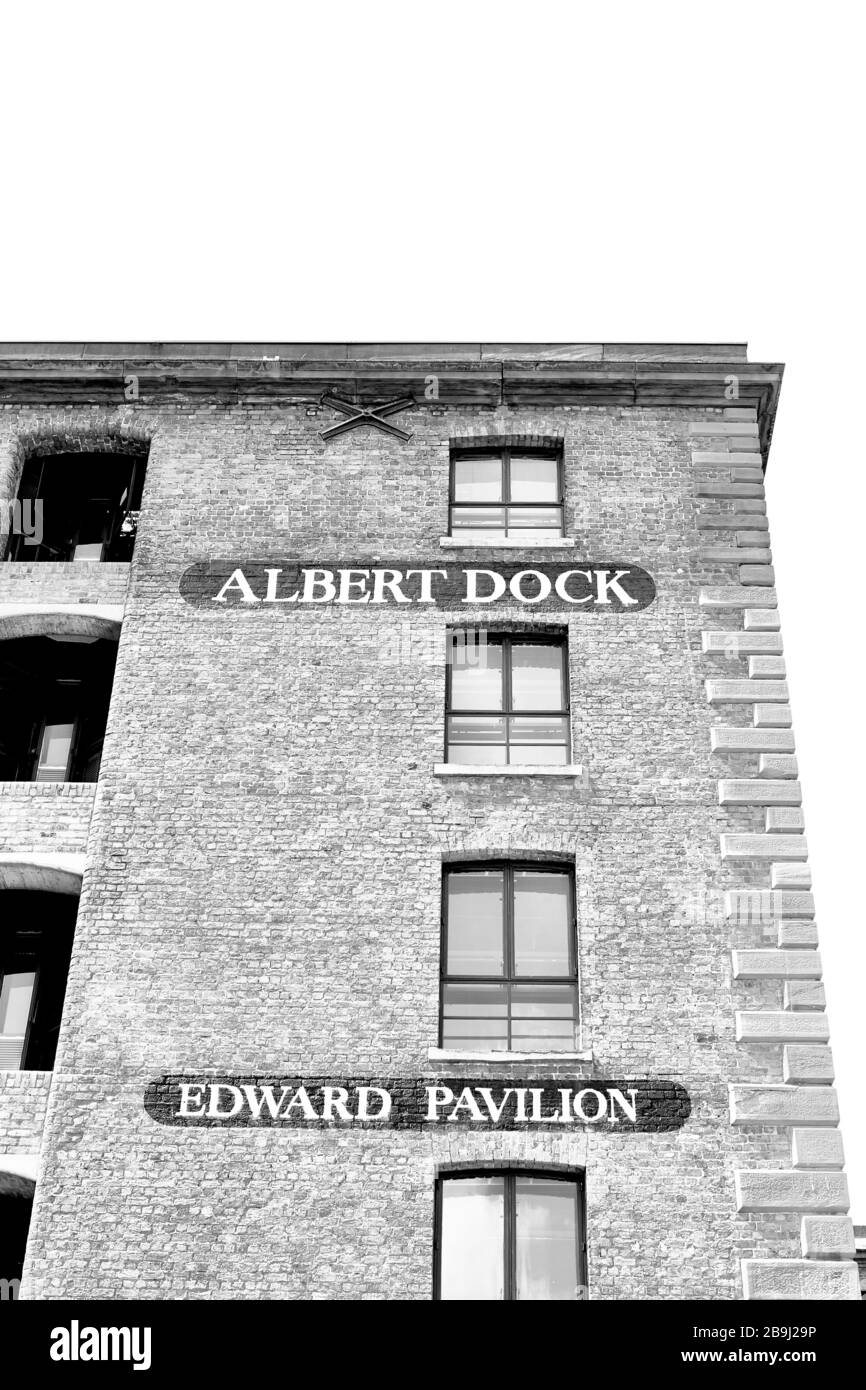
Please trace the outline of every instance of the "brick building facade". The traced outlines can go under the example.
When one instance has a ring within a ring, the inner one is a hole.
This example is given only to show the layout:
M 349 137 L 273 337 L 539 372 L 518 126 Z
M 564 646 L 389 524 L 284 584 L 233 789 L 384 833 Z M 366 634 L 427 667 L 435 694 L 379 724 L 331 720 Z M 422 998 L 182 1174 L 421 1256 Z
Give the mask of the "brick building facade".
M 782 369 L 749 363 L 742 346 L 76 345 L 0 347 L 0 483 L 8 561 L 0 569 L 0 693 L 29 732 L 0 782 L 0 968 L 20 991 L 0 1074 L 0 1199 L 20 1214 L 35 1191 L 21 1292 L 26 1298 L 410 1298 L 473 1296 L 457 1274 L 460 1208 L 476 1244 L 505 1242 L 476 1287 L 500 1296 L 624 1299 L 857 1298 L 858 1287 L 762 482 Z M 29 690 L 74 670 L 86 706 L 90 665 L 116 648 L 104 746 L 79 734 L 79 706 L 33 723 Z M 27 942 L 61 898 L 78 906 L 59 1035 L 31 1066 L 38 984 L 56 970 L 53 927 Z M 78 477 L 89 501 L 71 531 L 51 491 Z M 483 571 L 472 603 L 460 591 L 468 570 Z M 447 918 L 459 967 L 442 948 Z

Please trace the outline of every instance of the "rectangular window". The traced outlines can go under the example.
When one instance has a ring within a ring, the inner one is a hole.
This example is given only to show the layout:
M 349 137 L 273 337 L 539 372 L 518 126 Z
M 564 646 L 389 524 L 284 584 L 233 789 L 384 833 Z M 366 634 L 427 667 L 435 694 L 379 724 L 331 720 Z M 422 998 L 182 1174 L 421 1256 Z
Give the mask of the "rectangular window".
M 447 869 L 444 881 L 440 1045 L 445 1049 L 464 1052 L 512 1051 L 553 1053 L 577 1051 L 580 1045 L 575 913 L 573 876 L 566 868 L 529 864 L 491 864 Z
M 483 644 L 468 640 L 466 632 L 452 632 L 449 643 L 447 673 L 446 762 L 470 764 L 569 764 L 570 758 L 567 646 L 564 638 L 486 634 Z
M 528 545 L 535 541 L 561 537 L 564 533 L 562 463 L 560 451 L 553 449 L 506 448 L 489 451 L 478 449 L 458 449 L 451 453 L 450 534 L 468 542 L 499 538 L 520 539 Z
M 507 1300 L 577 1301 L 584 1295 L 584 1255 L 582 1185 L 578 1179 L 536 1172 L 476 1172 L 445 1177 L 437 1184 L 436 1223 L 436 1298 L 443 1300 L 495 1301 Z

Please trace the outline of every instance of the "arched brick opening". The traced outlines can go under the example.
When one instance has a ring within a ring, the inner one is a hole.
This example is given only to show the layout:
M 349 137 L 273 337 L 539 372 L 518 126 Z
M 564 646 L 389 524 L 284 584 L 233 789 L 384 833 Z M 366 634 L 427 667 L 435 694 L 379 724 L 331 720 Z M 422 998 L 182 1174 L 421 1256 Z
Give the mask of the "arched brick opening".
M 76 558 L 127 559 L 134 536 L 152 432 L 139 421 L 91 420 L 83 423 L 49 419 L 17 437 L 0 470 L 0 495 L 4 500 L 0 525 L 3 552 L 11 559 L 29 561 Z M 97 493 L 108 491 L 109 510 L 116 519 L 106 528 L 104 555 L 64 555 L 62 551 L 67 542 L 66 528 L 85 523 L 85 530 L 94 525 L 89 495 L 95 488 Z M 113 484 L 114 471 L 100 464 L 96 470 L 102 480 L 95 483 L 91 475 L 102 455 L 116 457 L 119 466 Z M 81 458 L 80 468 L 63 468 L 64 459 L 73 460 L 75 455 Z M 44 531 L 52 530 L 51 538 L 43 543 Z M 44 511 L 38 511 L 37 501 L 44 501 Z M 52 534 L 59 526 L 62 536 Z M 126 531 L 129 544 L 122 543 Z M 124 496 L 126 510 L 121 517 Z M 60 554 L 49 553 L 59 548 Z
M 72 638 L 95 640 L 103 639 L 116 641 L 119 637 L 123 610 L 119 607 L 90 608 L 80 605 L 64 607 L 35 606 L 31 608 L 6 606 L 0 608 L 0 642 L 19 638 L 44 636 L 62 640 Z
M 22 856 L 0 855 L 0 891 L 43 892 L 78 896 L 80 892 L 84 865 L 83 856 L 69 855 L 34 855 Z

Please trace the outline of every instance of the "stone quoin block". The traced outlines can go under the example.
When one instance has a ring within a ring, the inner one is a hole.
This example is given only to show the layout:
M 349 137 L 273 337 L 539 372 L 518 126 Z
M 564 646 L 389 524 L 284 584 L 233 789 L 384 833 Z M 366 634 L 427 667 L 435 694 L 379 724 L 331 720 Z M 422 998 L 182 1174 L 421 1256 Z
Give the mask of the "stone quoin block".
M 749 679 L 786 679 L 786 665 L 783 656 L 760 655 L 750 656 L 748 671 Z
M 755 528 L 753 525 L 752 529 L 738 530 L 735 533 L 735 541 L 738 547 L 766 546 L 768 542 L 768 536 L 766 527 L 763 529 Z
M 746 421 L 740 423 L 727 421 L 696 422 L 689 425 L 689 434 L 693 436 L 711 436 L 756 440 L 758 436 L 757 425 L 750 424 Z
M 838 1124 L 839 1114 L 836 1093 L 832 1088 L 767 1084 L 730 1084 L 729 1088 L 731 1117 L 731 1123 L 735 1125 L 827 1126 Z
M 818 930 L 813 920 L 792 918 L 790 919 L 780 919 L 776 922 L 777 940 L 778 946 L 783 949 L 794 948 L 816 948 L 818 944 Z
M 791 710 L 789 704 L 756 703 L 754 711 L 753 720 L 756 728 L 768 728 L 779 727 L 790 728 L 792 724 Z
M 812 886 L 811 872 L 808 865 L 802 864 L 771 864 L 771 888 L 783 890 L 809 890 Z
M 771 607 L 776 597 L 765 591 L 757 592 L 753 589 L 739 585 L 702 588 L 699 593 L 699 603 L 702 608 L 715 609 L 744 609 L 761 607 L 766 608 Z
M 821 959 L 816 950 L 745 949 L 732 951 L 734 978 L 820 979 L 822 972 Z
M 808 856 L 808 847 L 804 837 L 791 835 L 743 834 L 724 834 L 720 837 L 722 859 L 782 859 L 805 860 Z
M 739 568 L 739 578 L 741 583 L 745 585 L 751 585 L 772 587 L 775 582 L 775 575 L 773 567 L 769 564 L 765 565 L 741 564 Z
M 738 1011 L 735 1015 L 737 1041 L 770 1042 L 825 1042 L 830 1035 L 826 1014 L 796 1013 L 789 1011 Z
M 722 450 L 692 450 L 691 454 L 692 462 L 696 467 L 731 466 L 731 454 L 726 448 Z
M 695 495 L 699 498 L 710 498 L 718 500 L 737 499 L 745 499 L 764 500 L 764 487 L 761 483 L 746 481 L 729 481 L 720 479 L 698 481 L 695 488 Z
M 742 462 L 743 466 L 761 468 L 762 462 L 760 453 L 738 452 L 734 459 L 729 451 L 708 450 L 692 450 L 692 462 L 699 468 L 731 467 L 733 462 Z
M 736 889 L 727 891 L 724 899 L 725 915 L 742 922 L 755 921 L 776 923 L 791 918 L 813 918 L 815 910 L 813 894 L 764 890 Z
M 831 1084 L 835 1078 L 832 1050 L 826 1046 L 795 1045 L 783 1047 L 783 1082 L 791 1084 Z M 825 1017 L 824 1015 L 803 1013 L 795 1016 L 816 1018 Z
M 764 805 L 799 806 L 802 799 L 800 784 L 795 781 L 759 779 L 722 779 L 719 784 L 719 804 L 724 805 Z
M 774 754 L 762 754 L 759 759 L 758 772 L 759 778 L 795 778 L 799 775 L 797 759 L 794 755 Z
M 715 726 L 711 731 L 711 746 L 714 752 L 729 753 L 771 751 L 786 752 L 795 749 L 793 733 L 786 729 L 770 729 L 766 730 L 728 726 Z
M 764 607 L 757 607 L 744 614 L 744 631 L 780 631 L 780 617 L 775 607 L 766 606 Z
M 774 806 L 767 807 L 765 819 L 765 831 L 773 833 L 802 833 L 805 828 L 805 819 L 804 814 L 801 810 L 791 806 Z M 784 785 L 792 785 L 790 782 Z
M 823 984 L 816 981 L 791 979 L 785 983 L 783 995 L 784 1007 L 792 1009 L 816 1009 L 820 1010 L 826 1008 L 826 994 Z
M 787 684 L 783 682 L 738 680 L 723 680 L 707 679 L 705 683 L 708 702 L 712 704 L 727 703 L 754 703 L 760 701 L 770 701 L 787 702 L 789 697 Z
M 817 1168 L 833 1170 L 841 1170 L 844 1166 L 844 1155 L 842 1135 L 838 1129 L 808 1129 L 794 1128 L 792 1135 L 792 1160 L 794 1169 Z
M 738 1212 L 777 1211 L 843 1213 L 848 1211 L 849 1199 L 847 1180 L 843 1174 L 818 1170 L 740 1170 L 735 1172 L 736 1204 Z
M 745 562 L 763 565 L 769 565 L 771 558 L 771 552 L 764 548 L 741 549 L 736 547 L 709 546 L 700 548 L 699 559 L 710 564 L 741 564 Z
M 782 642 L 780 633 L 769 632 L 747 633 L 739 630 L 709 631 L 704 630 L 702 634 L 702 649 L 705 653 L 735 659 L 756 654 L 782 654 Z
M 722 512 L 707 510 L 699 514 L 697 520 L 697 529 L 702 531 L 711 530 L 733 531 L 737 534 L 745 532 L 755 537 L 754 544 L 766 545 L 769 526 L 767 517 L 761 512 L 748 512 L 743 509 L 743 504 L 738 504 L 738 510 L 734 512 Z
M 816 1216 L 808 1215 L 803 1217 L 801 1225 L 801 1247 L 804 1257 L 814 1259 L 853 1259 L 855 1252 L 855 1243 L 853 1222 L 848 1216 Z
M 853 1260 L 845 1264 L 821 1263 L 811 1260 L 765 1260 L 745 1259 L 743 1263 L 743 1287 L 745 1299 L 757 1301 L 860 1300 L 859 1278 L 857 1267 Z

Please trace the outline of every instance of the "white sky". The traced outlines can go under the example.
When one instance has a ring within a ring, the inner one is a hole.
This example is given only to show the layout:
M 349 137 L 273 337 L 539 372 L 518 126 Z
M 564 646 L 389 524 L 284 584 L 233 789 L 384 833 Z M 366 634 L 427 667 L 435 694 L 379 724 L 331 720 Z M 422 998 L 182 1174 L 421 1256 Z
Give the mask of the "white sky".
M 495 0 L 309 5 L 150 2 L 137 7 L 83 2 L 5 7 L 0 35 L 0 112 L 3 134 L 0 339 L 417 339 L 749 342 L 751 358 L 788 364 L 768 476 L 769 509 L 855 1218 L 866 1223 L 866 1122 L 859 1069 L 865 1039 L 862 802 L 864 775 L 861 534 L 863 530 L 863 241 L 862 8 L 840 3 L 562 3 Z

